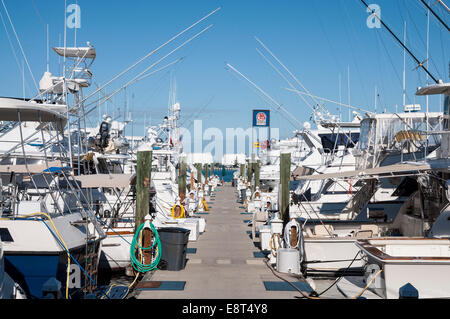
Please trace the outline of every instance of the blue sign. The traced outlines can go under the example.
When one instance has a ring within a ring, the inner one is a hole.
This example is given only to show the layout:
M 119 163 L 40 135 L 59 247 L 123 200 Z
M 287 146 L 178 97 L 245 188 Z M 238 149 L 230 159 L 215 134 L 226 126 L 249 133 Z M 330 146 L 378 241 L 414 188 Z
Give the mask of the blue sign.
M 253 110 L 253 127 L 270 127 L 270 111 L 268 110 Z

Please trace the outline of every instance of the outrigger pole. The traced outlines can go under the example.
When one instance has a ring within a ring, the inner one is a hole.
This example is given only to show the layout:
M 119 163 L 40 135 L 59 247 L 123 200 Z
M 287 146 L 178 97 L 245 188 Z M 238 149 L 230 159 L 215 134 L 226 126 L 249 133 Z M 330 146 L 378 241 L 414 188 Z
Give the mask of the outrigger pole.
M 421 0 L 421 1 L 433 14 L 439 21 L 447 30 L 448 31 L 450 31 L 449 27 L 447 25 L 434 11 L 424 0 Z M 448 7 L 444 6 L 446 5 L 440 1 L 437 2 L 439 2 L 448 10 L 449 10 Z
M 172 42 L 186 32 L 215 13 L 221 9 L 221 7 L 214 10 L 179 33 L 158 47 L 147 54 L 135 63 L 124 70 L 106 83 L 90 94 L 83 99 L 80 103 L 82 103 L 97 93 L 101 90 L 108 86 L 114 81 L 141 63 L 149 57 L 167 45 Z
M 424 62 L 420 62 L 415 56 L 407 47 L 391 30 L 383 21 L 380 17 L 377 16 L 375 10 L 372 10 L 369 6 L 364 0 L 360 0 L 372 13 L 372 15 L 376 17 L 381 23 L 397 41 L 411 56 L 416 62 L 418 65 L 418 67 L 420 67 L 434 80 L 436 84 L 439 84 L 439 82 L 428 70 L 424 65 Z

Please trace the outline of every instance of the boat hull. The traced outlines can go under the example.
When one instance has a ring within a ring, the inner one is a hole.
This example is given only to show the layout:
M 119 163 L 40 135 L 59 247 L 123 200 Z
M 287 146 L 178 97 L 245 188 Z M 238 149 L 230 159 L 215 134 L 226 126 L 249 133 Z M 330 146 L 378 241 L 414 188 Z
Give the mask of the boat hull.
M 368 265 L 374 265 L 381 269 L 379 288 L 383 296 L 388 299 L 398 299 L 400 295 L 399 290 L 405 285 L 410 284 L 418 290 L 419 298 L 450 298 L 450 240 L 445 239 L 425 238 L 379 238 L 381 239 L 359 241 L 355 244 L 366 254 L 368 261 Z
M 355 273 L 360 273 L 364 266 L 363 260 L 359 257 L 355 258 L 360 251 L 360 249 L 355 245 L 356 239 L 321 238 L 313 239 L 305 238 L 304 242 L 306 262 L 305 264 L 307 274 L 328 274 L 333 275 Z
M 55 278 L 61 282 L 61 297 L 65 298 L 66 285 L 67 281 L 67 254 L 65 252 L 53 253 L 5 253 L 4 257 L 5 261 L 5 271 L 24 291 L 27 297 L 33 299 L 39 299 L 43 298 L 42 290 L 44 283 L 51 278 Z M 91 281 L 85 275 L 82 269 L 71 259 L 70 273 L 69 278 L 69 294 L 74 298 L 79 298 L 83 291 Z M 75 258 L 82 267 L 86 270 L 86 246 L 80 246 L 80 247 L 69 250 L 71 255 Z M 98 251 L 99 243 L 93 243 L 94 250 Z M 94 282 L 96 276 L 93 277 Z
M 107 237 L 103 240 L 102 245 L 100 256 L 99 265 L 99 270 L 117 271 L 124 270 L 131 265 L 130 252 L 130 244 L 133 239 L 134 233 L 132 230 L 126 231 L 116 230 L 113 232 L 107 233 Z

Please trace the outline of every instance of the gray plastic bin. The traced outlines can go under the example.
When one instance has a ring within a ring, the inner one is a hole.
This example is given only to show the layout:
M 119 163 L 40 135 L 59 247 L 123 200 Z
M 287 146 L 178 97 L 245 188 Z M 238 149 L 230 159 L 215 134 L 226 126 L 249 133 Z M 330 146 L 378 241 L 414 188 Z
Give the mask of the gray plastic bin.
M 185 268 L 186 262 L 187 247 L 190 230 L 182 228 L 175 228 L 167 227 L 158 229 L 158 233 L 160 238 L 161 244 L 161 260 L 167 262 L 167 270 L 176 271 L 181 270 Z

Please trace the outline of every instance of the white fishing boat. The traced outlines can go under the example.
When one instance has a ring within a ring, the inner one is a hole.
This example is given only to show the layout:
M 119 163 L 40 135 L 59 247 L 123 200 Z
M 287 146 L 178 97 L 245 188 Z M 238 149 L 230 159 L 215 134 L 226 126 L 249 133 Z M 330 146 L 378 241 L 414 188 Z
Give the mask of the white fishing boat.
M 380 293 L 383 298 L 397 298 L 402 294 L 401 290 L 407 285 L 412 286 L 408 288 L 415 290 L 418 298 L 450 298 L 450 278 L 449 274 L 450 266 L 450 210 L 448 202 L 440 212 L 436 215 L 432 206 L 425 211 L 422 207 L 422 217 L 410 216 L 409 221 L 420 220 L 419 224 L 423 233 L 428 232 L 428 236 L 424 237 L 385 238 L 358 240 L 356 244 L 367 258 L 366 273 L 373 278 L 377 277 L 372 285 L 372 289 Z M 430 173 L 447 175 L 450 168 L 449 155 L 449 129 L 448 125 L 450 98 L 450 83 L 440 83 L 418 89 L 416 95 L 425 95 L 444 94 L 443 116 L 444 120 L 443 130 L 430 133 L 441 135 L 442 141 L 435 158 L 429 159 L 420 163 L 423 167 L 427 166 Z M 434 220 L 431 228 L 427 231 L 425 227 L 425 218 L 429 221 Z M 450 197 L 447 188 L 446 197 L 447 203 Z M 417 177 L 418 181 L 423 178 L 419 173 Z M 440 193 L 443 193 L 443 186 Z
M 77 293 L 82 289 L 95 286 L 95 271 L 98 260 L 98 251 L 104 234 L 98 225 L 81 191 L 62 162 L 49 162 L 46 156 L 36 164 L 30 164 L 23 146 L 21 157 L 23 164 L 9 165 L 1 165 L 3 203 L 0 227 L 8 238 L 3 240 L 4 256 L 7 262 L 6 272 L 23 288 L 28 298 L 42 298 L 42 285 L 49 279 L 53 277 L 59 280 L 66 291 L 65 298 Z M 64 115 L 34 103 L 7 99 L 0 99 L 1 114 L 7 115 L 2 120 L 17 122 L 18 131 L 29 122 L 37 122 L 41 124 L 41 130 L 45 127 L 53 127 L 53 133 L 59 134 L 67 119 Z M 63 152 L 59 152 L 58 159 L 67 158 Z M 48 141 L 42 140 L 43 148 L 48 147 Z M 19 134 L 23 143 L 23 134 Z M 5 158 L 12 156 L 5 153 Z M 30 268 L 30 263 L 36 266 Z
M 380 293 L 383 298 L 392 299 L 398 299 L 400 295 L 400 290 L 408 284 L 413 286 L 418 292 L 418 298 L 450 298 L 450 239 L 424 238 L 386 238 L 359 240 L 356 244 L 361 250 L 367 258 L 367 268 L 370 268 L 371 275 L 370 280 L 374 275 L 379 275 L 379 280 L 373 284 L 372 289 Z
M 98 256 L 102 239 L 106 236 L 96 220 L 89 201 L 72 174 L 76 166 L 75 151 L 80 151 L 81 143 L 72 143 L 70 133 L 68 128 L 79 110 L 80 105 L 71 106 L 67 104 L 67 95 L 72 94 L 78 102 L 82 89 L 89 86 L 92 75 L 88 69 L 95 58 L 95 50 L 91 47 L 71 48 L 65 52 L 66 58 L 72 62 L 70 78 L 52 76 L 47 70 L 40 82 L 40 94 L 31 100 L 0 98 L 0 119 L 4 125 L 1 140 L 0 154 L 2 161 L 0 167 L 2 195 L 2 203 L 0 227 L 7 239 L 2 239 L 6 264 L 5 271 L 24 291 L 27 298 L 44 298 L 43 286 L 49 279 L 59 281 L 60 288 L 54 288 L 65 298 L 82 298 L 89 293 L 94 293 L 97 287 L 97 276 Z M 60 54 L 60 48 L 55 48 L 55 53 Z

